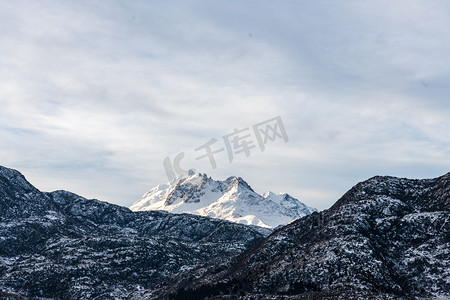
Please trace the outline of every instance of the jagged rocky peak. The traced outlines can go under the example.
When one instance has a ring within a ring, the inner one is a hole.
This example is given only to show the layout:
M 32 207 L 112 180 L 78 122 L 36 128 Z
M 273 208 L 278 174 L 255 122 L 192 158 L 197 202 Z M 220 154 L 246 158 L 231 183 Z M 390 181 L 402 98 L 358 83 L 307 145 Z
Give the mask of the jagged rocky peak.
M 234 176 L 230 176 L 225 180 L 225 184 L 226 183 L 230 185 L 240 185 L 252 191 L 254 191 L 253 190 L 249 184 L 241 177 Z
M 300 215 L 301 214 L 307 215 L 313 212 L 314 212 L 318 211 L 316 210 L 318 209 L 312 208 L 297 200 L 297 199 L 286 193 L 280 193 L 276 194 L 270 191 L 263 194 L 264 198 L 276 203 L 289 210 L 298 211 Z
M 181 182 L 186 181 L 193 178 L 194 177 L 202 177 L 202 174 L 197 172 L 193 169 L 190 169 L 186 171 L 180 176 L 171 181 L 171 183 Z
M 316 210 L 307 206 L 298 200 L 286 194 L 276 195 L 272 193 L 264 196 L 255 192 L 243 178 L 235 176 L 231 176 L 222 181 L 213 179 L 204 174 L 194 172 L 191 170 L 178 179 L 164 185 L 160 185 L 146 193 L 141 199 L 133 204 L 130 208 L 135 211 L 162 210 L 178 213 L 188 213 L 217 218 L 250 225 L 255 225 L 268 228 L 274 228 L 311 213 Z
M 284 200 L 294 199 L 293 197 L 286 193 L 280 193 L 276 194 L 271 191 L 267 191 L 269 192 L 265 192 L 263 195 L 264 198 L 268 198 L 272 199 L 272 201 L 282 202 Z

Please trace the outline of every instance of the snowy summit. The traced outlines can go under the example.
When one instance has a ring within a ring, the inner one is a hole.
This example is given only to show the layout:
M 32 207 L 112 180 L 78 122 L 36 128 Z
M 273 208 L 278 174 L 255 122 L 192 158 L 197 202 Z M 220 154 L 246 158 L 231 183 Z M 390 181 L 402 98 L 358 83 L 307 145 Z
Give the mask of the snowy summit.
M 167 184 L 158 186 L 150 190 L 138 201 L 129 208 L 134 211 L 164 210 L 174 213 L 187 213 L 227 220 L 229 221 L 268 228 L 274 228 L 280 225 L 284 225 L 291 221 L 312 213 L 317 210 L 307 206 L 298 200 L 285 193 L 276 194 L 269 192 L 262 195 L 255 192 L 242 178 L 233 176 L 223 181 L 216 181 L 206 175 L 189 170 L 181 177 Z

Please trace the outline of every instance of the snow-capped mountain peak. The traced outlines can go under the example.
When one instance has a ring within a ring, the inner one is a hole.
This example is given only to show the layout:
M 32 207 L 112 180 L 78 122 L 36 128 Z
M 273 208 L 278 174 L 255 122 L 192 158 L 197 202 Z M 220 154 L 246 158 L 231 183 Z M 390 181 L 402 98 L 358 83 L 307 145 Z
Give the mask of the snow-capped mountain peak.
M 296 210 L 300 214 L 308 215 L 312 212 L 317 211 L 317 209 L 307 206 L 293 197 L 286 193 L 282 193 L 276 194 L 270 191 L 263 194 L 263 197 L 271 201 L 280 205 L 289 210 Z
M 263 195 L 257 194 L 243 178 L 232 176 L 223 181 L 216 181 L 206 175 L 190 170 L 177 179 L 165 185 L 160 185 L 152 189 L 129 208 L 135 211 L 163 210 L 175 213 L 188 213 L 228 220 L 230 221 L 269 228 L 273 228 L 309 214 L 317 210 L 307 206 L 298 200 L 285 193 L 277 194 L 270 192 Z

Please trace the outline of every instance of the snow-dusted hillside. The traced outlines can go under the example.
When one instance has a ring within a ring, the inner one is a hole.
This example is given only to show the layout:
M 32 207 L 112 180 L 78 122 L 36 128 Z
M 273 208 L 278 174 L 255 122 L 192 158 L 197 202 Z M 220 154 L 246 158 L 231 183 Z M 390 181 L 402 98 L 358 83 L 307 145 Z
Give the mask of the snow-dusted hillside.
M 32 185 L 17 171 L 0 166 L 0 299 L 149 299 L 138 296 L 144 289 L 149 296 L 153 289 L 171 280 L 178 272 L 191 270 L 205 264 L 211 265 L 240 253 L 263 238 L 262 229 L 230 222 L 193 215 L 177 215 L 162 211 L 133 212 L 124 207 L 96 200 L 89 200 L 67 191 L 41 192 Z
M 450 299 L 450 173 L 438 178 L 422 180 L 377 176 L 356 185 L 346 193 L 329 209 L 303 217 L 264 237 L 272 230 L 189 214 L 174 214 L 163 211 L 133 212 L 126 208 L 96 200 L 90 200 L 66 191 L 42 192 L 35 188 L 17 171 L 0 167 L 0 299 L 146 299 L 403 299 Z M 193 205 L 202 201 L 202 193 L 222 191 L 223 196 L 230 194 L 225 202 L 242 201 L 248 208 L 255 199 L 274 202 L 279 207 L 299 210 L 297 201 L 283 195 L 254 196 L 253 191 L 242 179 L 233 177 L 217 183 L 205 176 L 191 173 L 173 189 L 168 187 L 153 190 L 153 194 L 159 194 L 166 205 Z M 181 199 L 177 195 L 184 189 L 188 190 Z
M 317 210 L 307 206 L 298 200 L 285 193 L 277 194 L 269 192 L 262 195 L 258 194 L 240 177 L 230 177 L 223 181 L 217 181 L 212 179 L 205 174 L 196 173 L 190 170 L 183 176 L 165 185 L 159 185 L 148 192 L 138 201 L 129 208 L 134 211 L 164 210 L 174 213 L 188 213 L 231 221 L 240 223 L 268 228 L 274 228 L 280 225 L 284 225 L 291 221 L 310 214 Z
M 195 274 L 189 274 L 197 281 L 187 281 L 181 275 L 178 283 L 173 283 L 172 299 L 350 299 L 450 299 L 450 173 L 438 178 L 430 179 L 412 179 L 376 176 L 356 185 L 346 193 L 329 209 L 306 216 L 281 228 L 251 249 L 224 264 L 197 270 Z

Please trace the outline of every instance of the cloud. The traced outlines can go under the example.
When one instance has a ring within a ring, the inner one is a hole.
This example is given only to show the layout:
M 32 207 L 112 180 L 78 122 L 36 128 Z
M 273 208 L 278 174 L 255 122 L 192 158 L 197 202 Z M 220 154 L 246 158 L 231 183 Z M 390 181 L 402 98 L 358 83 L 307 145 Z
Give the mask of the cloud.
M 0 3 L 0 58 L 0 153 L 3 165 L 20 169 L 40 188 L 47 190 L 62 188 L 123 205 L 129 205 L 148 189 L 167 180 L 162 164 L 164 157 L 186 152 L 182 167 L 193 167 L 219 179 L 234 175 L 245 177 L 258 192 L 269 190 L 292 193 L 312 206 L 325 209 L 356 182 L 378 174 L 418 177 L 432 177 L 448 172 L 449 166 L 449 61 L 450 39 L 447 35 L 449 5 L 444 1 L 416 1 L 282 2 L 242 1 L 234 4 L 202 1 L 165 2 L 19 1 Z M 213 170 L 207 161 L 197 161 L 195 149 L 215 137 L 221 143 L 222 137 L 236 129 L 242 129 L 281 114 L 290 142 L 276 141 L 263 152 L 255 150 L 250 157 L 240 156 L 231 165 L 225 152 L 218 156 L 218 168 Z

